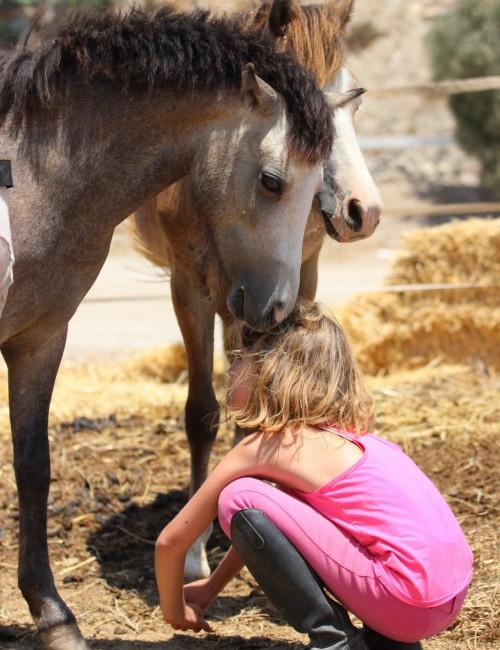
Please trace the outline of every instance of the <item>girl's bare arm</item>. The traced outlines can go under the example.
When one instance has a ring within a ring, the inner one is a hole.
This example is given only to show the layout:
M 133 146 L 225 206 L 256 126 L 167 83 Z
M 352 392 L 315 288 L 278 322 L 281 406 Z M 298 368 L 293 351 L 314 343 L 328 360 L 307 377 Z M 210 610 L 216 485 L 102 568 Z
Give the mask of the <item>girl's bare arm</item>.
M 217 516 L 218 497 L 223 488 L 235 479 L 245 476 L 259 476 L 263 473 L 272 473 L 267 467 L 270 461 L 266 460 L 266 469 L 262 470 L 262 450 L 260 436 L 256 434 L 242 442 L 229 452 L 211 473 L 205 482 L 173 520 L 161 532 L 156 543 L 155 554 L 155 568 L 162 612 L 166 622 L 179 629 L 210 629 L 201 614 L 201 609 L 195 606 L 186 605 L 183 590 L 183 577 L 185 557 L 188 550 L 195 541 Z M 215 574 L 213 586 L 220 591 L 242 564 L 233 551 Z
M 234 547 L 231 546 L 222 560 L 209 578 L 201 579 L 188 584 L 184 586 L 184 595 L 186 603 L 198 605 L 202 611 L 206 609 L 230 581 L 233 578 L 240 572 L 244 564 Z

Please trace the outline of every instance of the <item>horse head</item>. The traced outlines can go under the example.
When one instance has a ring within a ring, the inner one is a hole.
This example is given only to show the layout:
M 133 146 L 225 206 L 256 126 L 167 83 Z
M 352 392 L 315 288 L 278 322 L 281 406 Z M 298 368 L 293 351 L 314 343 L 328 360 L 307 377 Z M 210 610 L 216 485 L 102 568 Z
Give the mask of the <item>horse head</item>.
M 301 64 L 311 71 L 320 85 L 328 84 L 331 90 L 334 128 L 336 135 L 330 161 L 325 165 L 322 189 L 317 198 L 327 234 L 338 241 L 345 243 L 365 238 L 371 235 L 378 225 L 382 209 L 380 194 L 368 170 L 358 144 L 354 128 L 354 115 L 361 103 L 360 92 L 356 87 L 356 81 L 343 64 L 345 53 L 345 31 L 352 12 L 354 0 L 335 0 L 322 5 L 301 6 L 299 0 L 273 0 L 272 4 L 262 4 L 252 17 L 251 28 L 274 40 L 277 50 L 293 52 Z
M 232 315 L 253 327 L 262 330 L 273 326 L 287 316 L 293 308 L 299 289 L 303 237 L 312 202 L 321 185 L 322 163 L 313 164 L 295 153 L 289 142 L 289 119 L 280 96 L 266 83 L 256 75 L 252 65 L 247 65 L 242 76 L 241 103 L 237 128 L 222 123 L 208 134 L 206 145 L 194 161 L 192 169 L 191 197 L 208 236 L 212 239 L 226 292 L 227 306 Z
M 328 235 L 340 242 L 351 242 L 371 236 L 378 224 L 382 210 L 382 201 L 380 193 L 369 172 L 358 144 L 354 127 L 354 116 L 361 103 L 361 96 L 365 90 L 356 87 L 356 81 L 348 69 L 344 67 L 339 70 L 327 95 L 333 109 L 333 121 L 336 135 L 330 159 L 324 170 L 324 178 L 322 188 L 317 197 L 318 202 Z
M 300 0 L 273 0 L 272 4 L 264 1 L 243 24 L 244 30 L 260 34 L 262 38 L 270 38 L 274 43 L 275 50 L 291 52 L 299 63 L 311 72 L 320 86 L 325 86 L 332 78 L 342 65 L 346 53 L 345 30 L 351 16 L 354 0 L 332 0 L 319 4 L 301 4 Z

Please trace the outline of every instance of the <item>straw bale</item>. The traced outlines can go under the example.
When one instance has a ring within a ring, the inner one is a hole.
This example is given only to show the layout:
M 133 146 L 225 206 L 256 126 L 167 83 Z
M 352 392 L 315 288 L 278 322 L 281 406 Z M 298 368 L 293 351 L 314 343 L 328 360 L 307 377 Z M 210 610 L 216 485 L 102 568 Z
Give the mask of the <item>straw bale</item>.
M 500 220 L 485 220 L 471 219 L 433 228 L 420 229 L 410 233 L 404 240 L 404 249 L 395 261 L 388 281 L 389 285 L 399 284 L 476 282 L 487 285 L 479 287 L 368 293 L 356 295 L 338 315 L 350 339 L 361 366 L 368 374 L 389 373 L 402 368 L 416 368 L 436 361 L 470 364 L 491 370 L 500 369 L 500 303 L 498 299 L 500 292 Z
M 469 282 L 491 284 L 498 284 L 500 280 L 500 219 L 471 219 L 455 221 L 437 227 L 416 229 L 408 233 L 403 241 L 403 249 L 395 262 L 387 284 L 447 283 Z
M 187 378 L 187 359 L 184 345 L 179 343 L 164 348 L 147 351 L 136 355 L 129 362 L 125 364 L 125 370 L 127 374 L 131 373 L 144 375 L 156 379 L 161 382 L 166 383 L 180 383 Z

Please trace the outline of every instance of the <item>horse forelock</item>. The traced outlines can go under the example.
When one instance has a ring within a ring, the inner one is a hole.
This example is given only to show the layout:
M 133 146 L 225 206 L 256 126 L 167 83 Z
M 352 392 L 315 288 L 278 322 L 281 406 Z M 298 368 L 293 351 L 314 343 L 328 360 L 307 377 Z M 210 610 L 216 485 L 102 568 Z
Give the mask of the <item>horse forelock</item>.
M 293 52 L 299 62 L 310 71 L 318 84 L 323 87 L 330 82 L 342 66 L 346 55 L 346 44 L 344 32 L 345 24 L 345 17 L 341 6 L 336 2 L 313 5 L 301 5 L 296 1 L 290 3 L 288 20 L 285 31 L 286 37 L 284 42 L 288 51 Z M 251 11 L 237 13 L 242 29 L 254 34 L 261 34 L 264 30 L 270 17 L 271 7 L 271 2 L 263 2 Z
M 335 75 L 341 67 L 345 58 L 345 40 L 337 22 L 333 19 L 332 8 L 327 5 L 306 5 L 289 25 L 287 32 L 287 47 L 294 52 L 298 61 L 312 73 L 317 83 L 321 86 L 326 85 Z
M 0 126 L 11 114 L 14 129 L 18 130 L 41 110 L 48 107 L 53 111 L 61 110 L 58 103 L 67 94 L 72 81 L 90 82 L 96 79 L 120 82 L 129 93 L 139 93 L 153 88 L 195 92 L 206 92 L 227 89 L 240 90 L 242 70 L 246 63 L 253 62 L 258 75 L 273 87 L 284 99 L 290 123 L 289 141 L 292 149 L 311 163 L 321 162 L 329 155 L 334 137 L 329 106 L 309 73 L 300 66 L 292 56 L 275 52 L 270 40 L 243 33 L 237 20 L 211 16 L 208 11 L 197 10 L 187 13 L 176 13 L 170 6 L 153 13 L 134 9 L 124 15 L 113 10 L 74 13 L 58 30 L 56 35 L 31 51 L 23 48 L 16 50 L 0 66 Z

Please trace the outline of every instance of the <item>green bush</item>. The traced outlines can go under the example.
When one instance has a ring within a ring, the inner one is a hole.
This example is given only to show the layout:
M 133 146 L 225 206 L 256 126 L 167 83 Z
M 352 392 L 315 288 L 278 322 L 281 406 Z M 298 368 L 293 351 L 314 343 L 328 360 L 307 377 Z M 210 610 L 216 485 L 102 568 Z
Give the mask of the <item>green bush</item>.
M 437 18 L 430 32 L 428 40 L 435 80 L 454 79 L 500 74 L 500 0 L 457 0 L 455 11 Z M 500 197 L 500 90 L 480 92 L 449 95 L 449 103 L 457 121 L 457 140 L 465 150 L 479 159 L 482 166 L 481 183 L 496 195 Z

